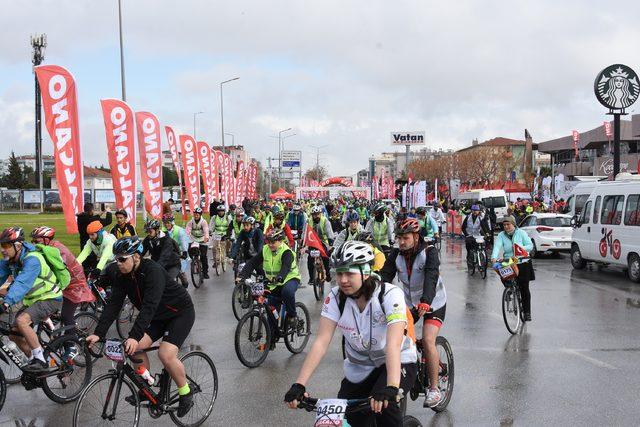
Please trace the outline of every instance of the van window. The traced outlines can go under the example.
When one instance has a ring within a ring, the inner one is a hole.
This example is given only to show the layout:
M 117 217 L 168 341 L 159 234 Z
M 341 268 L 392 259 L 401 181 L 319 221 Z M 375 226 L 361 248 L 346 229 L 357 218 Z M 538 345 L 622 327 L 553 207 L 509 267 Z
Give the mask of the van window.
M 482 199 L 482 201 L 483 205 L 487 208 L 501 208 L 506 207 L 505 197 L 501 196 L 496 196 L 492 197 L 486 197 Z
M 640 194 L 633 194 L 628 196 L 625 211 L 625 219 L 624 224 L 632 226 L 640 226 Z
M 600 207 L 601 196 L 597 196 L 594 207 L 593 219 L 593 223 L 595 224 L 599 223 L 598 222 Z
M 580 194 L 575 197 L 575 205 L 574 212 L 579 215 L 582 211 L 583 208 L 589 197 L 589 194 Z
M 624 202 L 624 196 L 620 195 L 613 195 L 611 196 L 605 196 L 602 204 L 601 223 L 602 224 L 620 225 L 622 217 L 622 213 Z
M 581 220 L 582 224 L 588 224 L 590 223 L 591 211 L 591 207 L 592 203 L 590 200 L 584 207 L 582 211 Z

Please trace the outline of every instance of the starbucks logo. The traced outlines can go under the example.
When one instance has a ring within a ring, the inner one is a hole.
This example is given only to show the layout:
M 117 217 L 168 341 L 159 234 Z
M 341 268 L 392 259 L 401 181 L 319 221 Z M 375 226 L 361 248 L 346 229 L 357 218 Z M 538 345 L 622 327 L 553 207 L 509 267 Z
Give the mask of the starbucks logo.
M 637 75 L 630 67 L 620 64 L 615 64 L 606 68 L 599 73 L 595 81 L 594 88 L 595 94 L 599 102 L 606 107 L 613 110 L 618 110 L 627 108 L 635 102 L 640 94 L 640 86 Z

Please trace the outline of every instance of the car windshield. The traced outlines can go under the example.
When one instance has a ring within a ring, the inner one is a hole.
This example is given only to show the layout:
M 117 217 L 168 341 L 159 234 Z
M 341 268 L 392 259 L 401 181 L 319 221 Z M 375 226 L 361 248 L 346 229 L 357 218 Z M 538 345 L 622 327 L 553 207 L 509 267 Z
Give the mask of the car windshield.
M 495 196 L 497 197 L 486 197 L 482 199 L 484 206 L 488 208 L 499 208 L 506 207 L 505 198 L 500 196 Z
M 562 217 L 551 217 L 549 218 L 538 218 L 538 225 L 552 227 L 569 227 L 571 226 L 570 222 L 570 218 Z

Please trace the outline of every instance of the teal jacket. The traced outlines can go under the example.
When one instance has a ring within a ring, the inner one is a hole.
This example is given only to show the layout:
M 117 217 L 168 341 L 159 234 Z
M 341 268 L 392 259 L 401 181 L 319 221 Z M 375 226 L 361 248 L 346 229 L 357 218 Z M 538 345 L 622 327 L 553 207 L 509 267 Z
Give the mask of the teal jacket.
M 503 252 L 503 258 L 509 258 L 514 255 L 513 244 L 517 244 L 529 252 L 533 249 L 533 242 L 523 229 L 516 228 L 511 240 L 504 231 L 500 232 L 495 239 L 491 259 L 498 259 L 501 252 Z

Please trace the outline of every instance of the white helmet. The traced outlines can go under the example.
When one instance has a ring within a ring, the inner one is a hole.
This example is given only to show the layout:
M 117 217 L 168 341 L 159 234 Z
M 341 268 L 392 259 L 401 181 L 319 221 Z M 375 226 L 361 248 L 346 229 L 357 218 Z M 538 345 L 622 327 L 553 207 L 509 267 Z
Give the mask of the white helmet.
M 348 268 L 367 264 L 368 265 L 372 263 L 374 259 L 374 253 L 372 247 L 367 243 L 354 240 L 345 242 L 339 249 L 332 254 L 332 265 L 336 268 Z
M 324 212 L 323 211 L 321 206 L 314 206 L 311 211 L 312 214 L 320 213 Z

